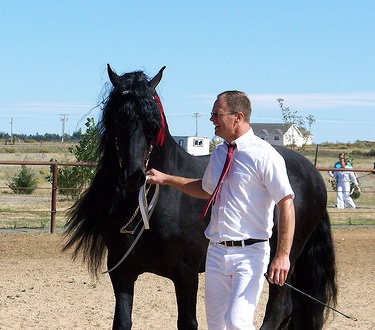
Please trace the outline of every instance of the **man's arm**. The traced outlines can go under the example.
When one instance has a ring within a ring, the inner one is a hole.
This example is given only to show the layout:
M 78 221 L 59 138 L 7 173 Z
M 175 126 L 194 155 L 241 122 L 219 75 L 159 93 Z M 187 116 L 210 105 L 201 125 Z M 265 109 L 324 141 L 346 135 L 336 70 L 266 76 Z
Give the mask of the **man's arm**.
M 269 268 L 268 275 L 268 280 L 272 283 L 282 286 L 287 278 L 290 267 L 290 260 L 289 258 L 293 240 L 295 225 L 295 213 L 293 200 L 290 195 L 282 199 L 277 205 L 279 209 L 278 234 L 278 238 L 277 249 L 275 257 L 272 261 Z
M 203 190 L 202 185 L 202 179 L 195 179 L 176 176 L 171 175 L 158 171 L 154 169 L 150 169 L 146 174 L 148 176 L 147 182 L 151 184 L 169 185 L 174 188 L 183 192 L 184 193 L 193 197 L 204 199 L 210 199 L 210 194 Z

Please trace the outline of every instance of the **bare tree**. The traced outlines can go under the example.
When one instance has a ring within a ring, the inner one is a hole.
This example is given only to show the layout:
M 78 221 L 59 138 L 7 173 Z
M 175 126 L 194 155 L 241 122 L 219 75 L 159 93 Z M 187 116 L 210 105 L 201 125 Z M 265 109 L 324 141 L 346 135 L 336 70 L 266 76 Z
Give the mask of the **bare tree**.
M 285 107 L 284 104 L 284 99 L 278 97 L 277 101 L 282 111 L 283 122 L 286 124 L 296 126 L 300 131 L 302 135 L 304 142 L 304 144 L 306 144 L 311 134 L 311 129 L 312 123 L 316 121 L 315 120 L 314 116 L 310 115 L 309 114 L 306 118 L 308 122 L 309 126 L 309 130 L 307 131 L 305 127 L 305 121 L 303 117 L 304 116 L 298 115 L 298 111 L 291 111 L 289 107 Z M 293 135 L 292 136 L 292 148 L 295 143 L 295 141 Z

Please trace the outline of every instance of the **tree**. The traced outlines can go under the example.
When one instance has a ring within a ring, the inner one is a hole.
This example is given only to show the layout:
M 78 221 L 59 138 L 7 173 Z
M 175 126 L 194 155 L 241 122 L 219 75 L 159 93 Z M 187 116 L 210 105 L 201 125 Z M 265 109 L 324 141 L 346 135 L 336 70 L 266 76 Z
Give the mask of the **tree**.
M 316 121 L 315 120 L 314 116 L 310 115 L 309 115 L 305 118 L 308 120 L 309 128 L 309 134 L 311 134 L 311 128 L 312 124 Z
M 73 198 L 79 196 L 83 189 L 91 183 L 96 173 L 96 168 L 92 166 L 62 166 L 58 168 L 57 180 L 58 180 L 59 193 Z M 97 163 L 99 158 L 98 150 L 99 144 L 99 132 L 96 126 L 93 118 L 87 118 L 86 127 L 86 133 L 81 135 L 82 138 L 76 146 L 69 147 L 69 152 L 75 156 L 77 162 L 82 162 Z M 53 168 L 51 165 L 51 175 L 47 178 L 51 183 L 52 179 L 52 174 Z M 55 159 L 50 161 L 56 161 Z
M 297 115 L 297 111 L 294 111 L 292 112 L 289 107 L 284 107 L 284 99 L 280 98 L 277 99 L 277 100 L 282 111 L 282 114 L 284 123 L 288 124 L 292 124 L 298 127 L 303 127 L 305 124 L 303 117 L 299 115 Z
M 303 117 L 304 116 L 298 115 L 297 111 L 291 111 L 289 107 L 285 107 L 284 104 L 284 99 L 278 97 L 277 101 L 282 111 L 283 121 L 286 124 L 291 125 L 295 125 L 300 131 L 302 135 L 304 142 L 304 144 L 306 144 L 308 140 L 311 133 L 311 129 L 312 123 L 316 121 L 315 120 L 314 116 L 310 115 L 309 114 L 306 118 L 308 121 L 309 126 L 309 130 L 307 131 L 305 127 L 305 121 Z M 294 141 L 293 136 L 292 139 Z
M 11 188 L 14 193 L 19 194 L 31 194 L 37 187 L 37 181 L 38 183 L 36 176 L 31 170 L 26 167 L 26 165 L 21 165 L 21 170 L 7 182 L 8 187 Z

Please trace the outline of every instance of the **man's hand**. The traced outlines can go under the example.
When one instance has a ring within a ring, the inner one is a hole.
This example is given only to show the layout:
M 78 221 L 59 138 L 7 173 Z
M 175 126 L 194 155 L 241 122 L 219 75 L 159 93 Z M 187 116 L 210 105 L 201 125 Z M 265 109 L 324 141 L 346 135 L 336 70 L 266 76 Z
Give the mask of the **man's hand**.
M 147 183 L 152 184 L 158 184 L 163 185 L 167 184 L 167 182 L 169 175 L 154 169 L 150 169 L 150 170 L 146 172 L 147 182 Z
M 287 255 L 277 255 L 273 260 L 270 265 L 268 273 L 268 280 L 270 283 L 282 286 L 286 280 L 289 272 L 290 266 L 289 256 Z

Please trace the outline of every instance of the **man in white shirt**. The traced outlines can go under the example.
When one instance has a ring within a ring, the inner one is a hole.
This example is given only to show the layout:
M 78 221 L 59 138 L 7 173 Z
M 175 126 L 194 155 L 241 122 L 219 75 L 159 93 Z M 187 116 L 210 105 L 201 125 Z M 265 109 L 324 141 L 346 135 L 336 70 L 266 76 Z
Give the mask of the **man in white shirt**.
M 204 234 L 210 241 L 207 253 L 205 285 L 206 313 L 208 329 L 213 330 L 255 329 L 253 323 L 254 312 L 264 284 L 264 274 L 267 270 L 270 249 L 268 240 L 272 234 L 274 208 L 276 204 L 279 210 L 278 231 L 278 242 L 276 254 L 268 269 L 268 278 L 271 283 L 283 285 L 287 277 L 290 266 L 289 257 L 294 233 L 295 219 L 293 199 L 294 195 L 288 179 L 284 160 L 271 145 L 254 135 L 250 126 L 251 104 L 245 93 L 236 91 L 228 91 L 218 95 L 213 107 L 210 119 L 215 127 L 215 134 L 224 139 L 224 143 L 217 146 L 213 151 L 203 179 L 193 179 L 174 176 L 152 169 L 146 173 L 150 176 L 148 183 L 169 185 L 185 193 L 198 198 L 209 199 L 218 182 L 227 153 L 227 144 L 235 145 L 232 163 L 212 206 L 211 220 Z

